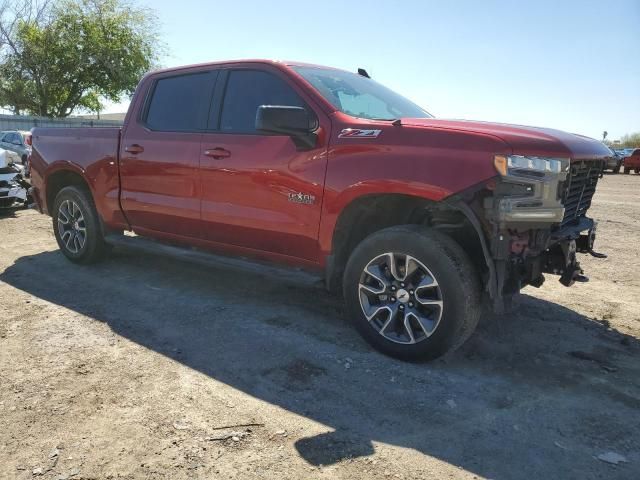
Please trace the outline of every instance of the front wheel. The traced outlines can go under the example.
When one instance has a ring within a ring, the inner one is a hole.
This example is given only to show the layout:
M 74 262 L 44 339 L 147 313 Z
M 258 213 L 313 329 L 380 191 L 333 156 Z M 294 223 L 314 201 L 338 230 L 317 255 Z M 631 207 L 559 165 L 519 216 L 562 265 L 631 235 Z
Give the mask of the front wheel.
M 370 235 L 354 250 L 346 266 L 343 285 L 345 299 L 350 315 L 359 333 L 375 348 L 388 355 L 405 360 L 424 360 L 436 358 L 460 346 L 470 335 L 477 325 L 480 309 L 480 287 L 477 273 L 467 255 L 455 241 L 439 232 L 418 225 L 406 225 L 386 229 Z
M 99 219 L 90 193 L 84 189 L 74 186 L 62 188 L 56 197 L 52 214 L 54 234 L 60 249 L 67 258 L 76 263 L 88 264 L 98 262 L 104 255 L 106 248 Z

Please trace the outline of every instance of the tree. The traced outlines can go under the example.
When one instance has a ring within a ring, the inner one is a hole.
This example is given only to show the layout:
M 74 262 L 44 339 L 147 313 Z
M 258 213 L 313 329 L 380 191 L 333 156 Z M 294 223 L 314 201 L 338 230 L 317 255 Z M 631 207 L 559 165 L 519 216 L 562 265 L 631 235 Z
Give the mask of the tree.
M 608 146 L 612 148 L 620 149 L 625 148 L 640 148 L 640 131 L 635 133 L 627 134 L 622 136 L 619 140 L 612 141 L 607 139 L 604 143 Z
M 640 147 L 640 131 L 635 133 L 627 134 L 622 136 L 620 140 L 620 144 L 616 145 L 617 147 L 622 148 L 633 148 Z
M 0 5 L 0 105 L 18 114 L 23 113 L 52 117 L 65 117 L 78 110 L 100 111 L 105 100 L 118 102 L 124 94 L 132 94 L 141 76 L 153 67 L 160 55 L 161 47 L 156 33 L 155 16 L 150 10 L 136 7 L 124 0 L 5 0 Z

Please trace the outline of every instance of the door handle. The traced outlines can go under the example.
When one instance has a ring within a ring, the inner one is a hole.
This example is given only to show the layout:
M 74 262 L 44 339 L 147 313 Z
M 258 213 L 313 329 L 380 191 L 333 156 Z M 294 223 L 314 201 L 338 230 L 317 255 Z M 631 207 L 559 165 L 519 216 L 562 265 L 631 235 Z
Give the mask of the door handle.
M 125 148 L 125 152 L 133 154 L 138 154 L 144 152 L 144 148 L 140 145 L 136 144 L 133 144 L 126 147 Z
M 208 149 L 204 151 L 204 155 L 215 159 L 220 159 L 227 158 L 231 156 L 231 152 L 227 150 L 220 147 L 216 147 L 218 148 Z

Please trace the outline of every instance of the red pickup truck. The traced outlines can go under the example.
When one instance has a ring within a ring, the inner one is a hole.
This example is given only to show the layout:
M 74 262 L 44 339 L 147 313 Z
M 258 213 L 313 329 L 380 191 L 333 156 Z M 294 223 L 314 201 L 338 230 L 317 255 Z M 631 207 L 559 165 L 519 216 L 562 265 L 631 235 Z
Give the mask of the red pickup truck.
M 33 129 L 32 192 L 40 211 L 52 215 L 54 235 L 64 255 L 78 264 L 98 261 L 112 240 L 121 239 L 125 231 L 173 244 L 289 264 L 323 273 L 328 289 L 342 293 L 353 324 L 368 342 L 386 354 L 409 360 L 435 358 L 461 344 L 475 328 L 484 301 L 500 313 L 524 285 L 541 286 L 545 273 L 559 275 L 564 286 L 586 280 L 577 260 L 577 252 L 594 254 L 595 222 L 586 217 L 608 150 L 596 140 L 555 130 L 481 122 L 437 119 L 405 98 L 375 82 L 362 68 L 356 73 L 299 63 L 254 60 L 204 64 L 153 72 L 141 79 L 122 128 Z
M 624 159 L 624 173 L 627 174 L 633 170 L 636 174 L 640 174 L 640 148 L 634 150 L 629 156 Z

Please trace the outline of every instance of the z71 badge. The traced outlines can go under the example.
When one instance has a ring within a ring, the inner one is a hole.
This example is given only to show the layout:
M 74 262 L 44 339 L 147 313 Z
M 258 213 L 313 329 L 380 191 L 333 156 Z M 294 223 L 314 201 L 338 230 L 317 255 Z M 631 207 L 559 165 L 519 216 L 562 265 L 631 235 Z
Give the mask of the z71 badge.
M 315 203 L 315 195 L 304 194 L 300 192 L 298 193 L 288 193 L 288 200 L 293 203 L 296 203 L 310 205 Z
M 341 131 L 338 138 L 377 138 L 380 134 L 382 130 L 376 129 L 360 129 L 346 128 Z

